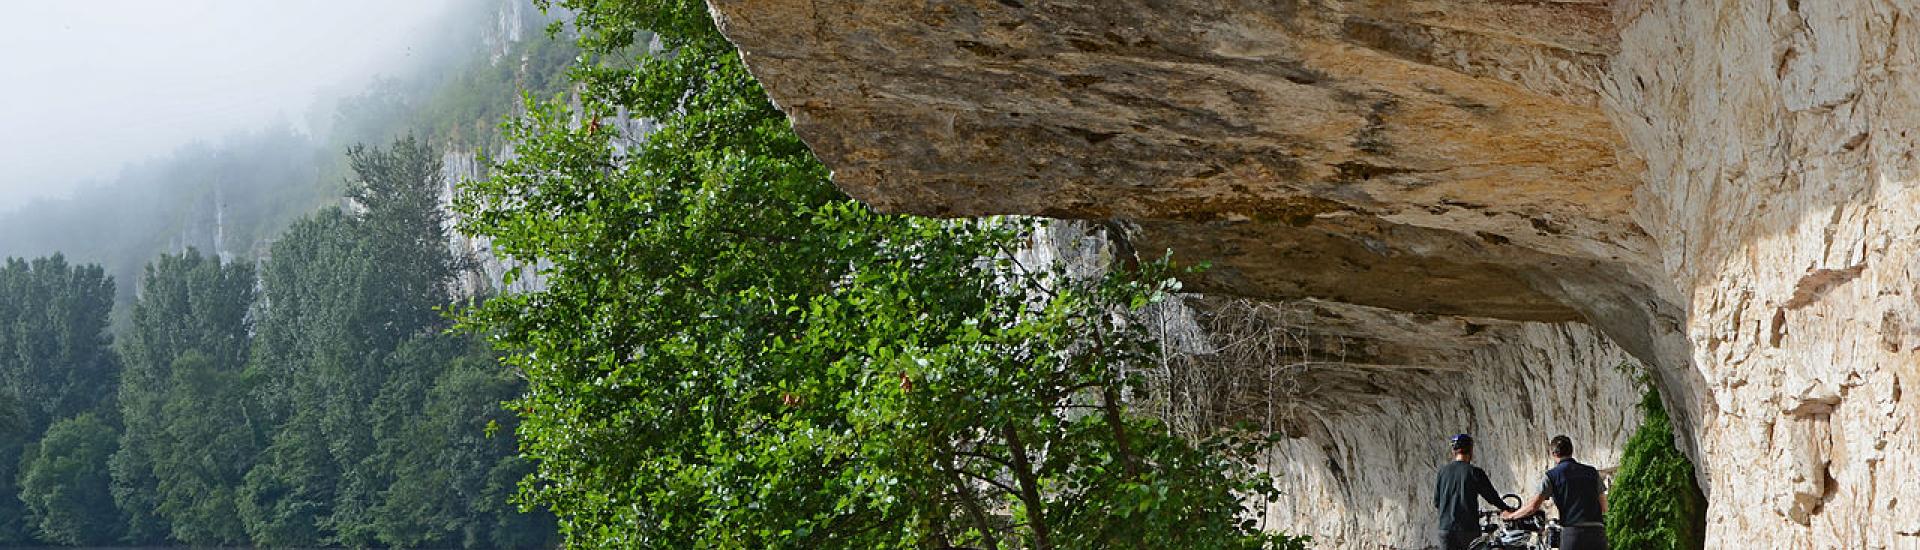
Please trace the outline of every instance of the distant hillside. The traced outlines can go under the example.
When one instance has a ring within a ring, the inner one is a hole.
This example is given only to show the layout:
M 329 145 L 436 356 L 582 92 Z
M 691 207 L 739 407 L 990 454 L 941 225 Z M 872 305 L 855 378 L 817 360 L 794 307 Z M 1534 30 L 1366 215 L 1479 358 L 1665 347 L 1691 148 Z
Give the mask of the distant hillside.
M 570 38 L 549 39 L 544 29 L 552 20 L 524 0 L 486 0 L 444 21 L 435 33 L 445 44 L 428 52 L 396 52 L 412 59 L 402 74 L 380 79 L 360 92 L 315 104 L 309 132 L 282 123 L 184 146 L 165 158 L 126 166 L 118 176 L 61 199 L 43 200 L 0 214 L 0 257 L 36 257 L 61 252 L 73 263 L 101 263 L 117 284 L 116 327 L 136 293 L 135 283 L 145 265 L 160 254 L 194 248 L 230 259 L 255 259 L 290 222 L 321 207 L 339 203 L 347 175 L 343 152 L 354 143 L 381 144 L 409 133 L 464 156 L 496 146 L 498 123 L 518 109 L 521 91 L 544 95 L 566 91 L 565 71 L 576 54 Z

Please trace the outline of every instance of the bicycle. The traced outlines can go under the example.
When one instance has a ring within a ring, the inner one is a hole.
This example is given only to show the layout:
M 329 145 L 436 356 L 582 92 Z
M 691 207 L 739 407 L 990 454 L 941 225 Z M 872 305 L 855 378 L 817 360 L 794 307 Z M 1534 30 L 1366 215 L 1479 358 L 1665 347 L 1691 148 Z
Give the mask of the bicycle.
M 1503 520 L 1499 518 L 1500 511 L 1480 512 L 1480 527 L 1482 534 L 1469 545 L 1470 550 L 1551 550 L 1558 547 L 1562 527 L 1554 520 L 1549 520 L 1544 511 L 1513 520 Z M 1521 502 L 1521 498 L 1513 493 L 1502 496 L 1503 502 L 1511 498 L 1512 507 L 1517 508 Z

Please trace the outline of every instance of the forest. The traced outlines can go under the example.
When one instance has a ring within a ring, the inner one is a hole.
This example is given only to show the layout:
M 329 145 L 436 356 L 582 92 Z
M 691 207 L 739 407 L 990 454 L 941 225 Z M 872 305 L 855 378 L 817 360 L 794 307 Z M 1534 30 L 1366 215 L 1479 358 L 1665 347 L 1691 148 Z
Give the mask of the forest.
M 7 445 L 0 449 L 0 489 L 19 498 L 0 500 L 0 543 L 254 545 L 273 547 L 356 546 L 532 548 L 549 545 L 554 532 L 550 514 L 520 511 L 508 499 L 530 468 L 515 452 L 515 417 L 498 404 L 519 394 L 524 382 L 500 367 L 493 352 L 473 335 L 448 331 L 452 281 L 463 260 L 449 252 L 439 197 L 438 154 L 424 142 L 404 138 L 385 147 L 350 149 L 352 211 L 333 207 L 293 222 L 258 265 L 224 261 L 196 250 L 162 256 L 146 267 L 126 331 L 116 340 L 106 337 L 115 284 L 98 265 L 72 265 L 60 256 L 10 261 L 0 273 L 0 343 L 10 360 L 0 364 L 0 381 L 5 381 Z
M 558 93 L 574 51 L 570 40 L 540 35 L 512 44 L 488 44 L 487 28 L 508 2 L 486 2 L 439 24 L 441 48 L 366 89 L 316 107 L 326 132 L 299 132 L 283 124 L 185 146 L 167 156 L 128 166 L 112 181 L 0 215 L 0 252 L 13 256 L 0 271 L 0 495 L 0 546 L 120 545 L 540 548 L 558 544 L 553 514 L 511 502 L 531 465 L 517 454 L 517 416 L 500 404 L 521 394 L 525 384 L 478 335 L 453 330 L 449 313 L 485 296 L 457 286 L 476 259 L 449 243 L 442 155 L 447 150 L 481 150 L 498 144 L 497 124 L 530 94 Z

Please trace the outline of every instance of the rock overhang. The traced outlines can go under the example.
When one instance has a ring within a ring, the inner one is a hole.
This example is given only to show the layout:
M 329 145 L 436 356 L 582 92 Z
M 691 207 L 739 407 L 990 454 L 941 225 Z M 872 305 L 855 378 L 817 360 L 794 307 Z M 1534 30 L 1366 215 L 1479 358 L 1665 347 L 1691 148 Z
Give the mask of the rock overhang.
M 1409 311 L 1536 321 L 1576 321 L 1586 313 L 1541 281 L 1584 276 L 1598 263 L 1635 277 L 1654 273 L 1651 242 L 1630 217 L 1636 165 L 1600 109 L 1596 85 L 1613 38 L 1612 13 L 1597 2 L 1370 2 L 1334 9 L 1310 2 L 818 2 L 716 0 L 712 5 L 727 35 L 843 189 L 882 210 L 941 216 L 1016 214 L 1133 221 L 1146 245 L 1172 245 L 1177 257 L 1211 261 L 1222 269 L 1192 280 L 1198 290 L 1280 299 L 1319 298 Z

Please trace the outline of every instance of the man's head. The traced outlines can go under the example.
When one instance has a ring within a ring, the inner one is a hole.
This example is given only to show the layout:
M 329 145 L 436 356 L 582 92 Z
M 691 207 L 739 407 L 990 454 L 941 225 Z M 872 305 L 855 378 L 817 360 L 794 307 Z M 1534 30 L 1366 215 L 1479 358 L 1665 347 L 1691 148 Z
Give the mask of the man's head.
M 1550 451 L 1554 458 L 1558 459 L 1571 458 L 1573 455 L 1573 446 L 1570 438 L 1564 435 L 1557 435 L 1550 439 Z
M 1463 433 L 1452 436 L 1449 440 L 1452 453 L 1456 459 L 1471 459 L 1473 454 L 1474 440 L 1470 435 Z

